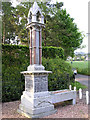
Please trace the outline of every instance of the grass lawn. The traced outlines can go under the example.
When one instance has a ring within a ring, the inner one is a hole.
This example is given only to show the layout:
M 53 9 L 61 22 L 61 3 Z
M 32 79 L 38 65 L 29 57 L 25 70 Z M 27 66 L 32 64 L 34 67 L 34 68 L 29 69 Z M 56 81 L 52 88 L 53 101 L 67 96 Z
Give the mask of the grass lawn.
M 76 82 L 71 84 L 74 89 L 74 86 L 76 86 L 76 88 L 78 91 L 81 87 L 81 89 L 86 89 L 88 87 L 84 85 L 83 85 L 80 83 L 76 81 L 74 81 Z
M 76 68 L 78 73 L 80 74 L 89 75 L 90 75 L 90 71 L 89 73 L 90 69 L 90 61 L 74 61 L 73 60 L 72 65 L 70 61 L 65 61 L 71 64 L 72 68 Z

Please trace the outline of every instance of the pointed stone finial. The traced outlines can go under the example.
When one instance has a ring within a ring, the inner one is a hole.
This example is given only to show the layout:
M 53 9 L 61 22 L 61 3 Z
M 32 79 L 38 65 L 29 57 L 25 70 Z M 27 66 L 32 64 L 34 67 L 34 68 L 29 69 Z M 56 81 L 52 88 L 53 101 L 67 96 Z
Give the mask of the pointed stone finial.
M 36 1 L 35 1 L 31 9 L 32 11 L 32 13 L 34 13 L 39 9 L 40 9 Z
M 32 23 L 33 22 L 37 23 L 36 22 L 43 24 L 44 24 L 44 17 L 39 6 L 38 5 L 36 1 L 35 1 L 33 5 L 30 9 L 28 15 L 28 24 Z

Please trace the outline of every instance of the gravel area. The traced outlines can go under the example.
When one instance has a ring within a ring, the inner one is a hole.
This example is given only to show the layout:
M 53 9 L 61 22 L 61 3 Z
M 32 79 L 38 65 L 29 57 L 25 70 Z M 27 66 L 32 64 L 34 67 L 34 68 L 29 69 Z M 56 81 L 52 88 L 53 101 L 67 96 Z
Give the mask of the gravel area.
M 85 91 L 87 90 L 83 90 L 83 99 L 81 100 L 79 100 L 78 95 L 77 93 L 77 100 L 76 105 L 73 105 L 65 103 L 60 104 L 58 103 L 55 108 L 57 109 L 57 112 L 54 114 L 49 116 L 43 117 L 46 118 L 88 118 L 88 105 L 86 105 L 85 100 L 86 102 L 85 97 Z M 17 113 L 17 110 L 20 103 L 20 101 L 13 101 L 15 102 L 11 102 L 3 103 L 2 106 L 2 118 L 27 118 Z

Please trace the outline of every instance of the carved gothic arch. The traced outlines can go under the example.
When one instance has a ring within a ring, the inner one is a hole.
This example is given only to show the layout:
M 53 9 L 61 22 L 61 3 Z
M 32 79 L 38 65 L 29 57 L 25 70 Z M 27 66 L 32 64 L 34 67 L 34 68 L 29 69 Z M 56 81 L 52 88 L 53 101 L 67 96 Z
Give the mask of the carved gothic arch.
M 41 14 L 39 10 L 36 14 L 36 20 L 39 22 L 41 19 Z
M 32 19 L 32 12 L 30 10 L 29 20 L 31 23 Z

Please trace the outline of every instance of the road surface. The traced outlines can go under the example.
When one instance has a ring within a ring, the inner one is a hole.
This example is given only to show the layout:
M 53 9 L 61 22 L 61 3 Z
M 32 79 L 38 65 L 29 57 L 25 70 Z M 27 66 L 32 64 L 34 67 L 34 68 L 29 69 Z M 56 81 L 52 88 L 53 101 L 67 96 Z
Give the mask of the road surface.
M 90 76 L 77 74 L 78 75 L 75 75 L 76 82 L 77 81 L 81 83 L 81 84 L 85 85 L 90 88 Z

